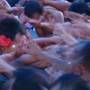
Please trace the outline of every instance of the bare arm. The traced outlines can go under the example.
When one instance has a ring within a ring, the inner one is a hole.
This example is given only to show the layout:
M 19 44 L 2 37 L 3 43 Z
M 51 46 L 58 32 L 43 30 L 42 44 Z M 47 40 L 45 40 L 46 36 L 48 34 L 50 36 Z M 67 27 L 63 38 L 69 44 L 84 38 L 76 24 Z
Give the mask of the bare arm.
M 11 9 L 11 7 L 7 1 L 5 0 L 0 0 L 0 4 L 7 9 Z
M 0 73 L 10 73 L 16 69 L 10 65 L 2 59 L 0 59 Z
M 54 7 L 55 8 L 61 11 L 65 11 L 69 9 L 68 8 L 71 4 L 72 3 L 66 2 L 61 2 L 63 3 L 54 1 L 46 0 L 42 0 L 42 1 L 45 5 L 49 5 Z
M 54 35 L 55 34 L 61 37 L 64 42 L 68 45 L 72 45 L 76 43 L 77 43 L 77 41 L 71 34 L 67 32 L 67 25 L 66 27 L 62 24 L 56 24 L 55 27 L 56 27 L 54 31 Z
M 63 40 L 58 36 L 53 36 L 51 37 L 42 38 L 34 39 L 34 40 L 39 46 L 43 48 L 44 47 L 49 46 L 47 45 L 59 44 L 63 44 Z

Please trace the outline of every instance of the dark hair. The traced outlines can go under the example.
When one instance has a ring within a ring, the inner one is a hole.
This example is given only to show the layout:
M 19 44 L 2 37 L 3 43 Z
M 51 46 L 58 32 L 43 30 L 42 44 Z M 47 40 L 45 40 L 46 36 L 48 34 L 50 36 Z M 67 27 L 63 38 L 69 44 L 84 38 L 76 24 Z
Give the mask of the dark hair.
M 12 7 L 16 5 L 14 4 L 16 4 L 21 0 L 7 0 L 8 2 Z
M 88 3 L 87 1 L 87 3 L 88 9 L 87 7 L 86 13 L 89 17 L 90 15 L 90 2 Z
M 70 74 L 66 74 L 61 76 L 58 81 L 60 84 L 60 90 L 89 90 L 86 82 L 82 79 L 81 78 L 81 77 L 72 73 Z
M 31 68 L 20 68 L 15 71 L 17 72 L 14 72 L 15 78 L 16 78 L 14 83 L 12 87 L 13 90 L 42 90 L 41 87 L 42 85 L 40 84 L 43 84 L 39 82 L 41 81 L 42 82 L 40 77 L 37 73 L 35 69 Z
M 2 90 L 4 86 L 4 85 L 8 80 L 8 78 L 1 74 L 0 75 L 0 90 Z
M 84 3 L 90 2 L 90 0 L 74 0 L 74 2 L 86 2 Z
M 1 20 L 0 21 L 0 35 L 4 35 L 12 39 L 13 40 L 18 32 L 23 33 L 23 28 L 19 21 L 14 18 L 8 17 L 5 18 Z
M 84 2 L 76 2 L 72 3 L 73 4 L 69 7 L 69 11 L 75 12 L 81 14 L 86 14 L 86 12 L 88 7 L 86 3 Z
M 72 2 L 76 1 L 74 0 L 68 0 L 66 1 Z
M 43 7 L 38 1 L 34 0 L 32 0 L 28 1 L 25 5 L 25 7 L 24 11 L 25 15 L 31 18 L 32 18 L 35 13 L 42 14 L 43 12 Z
M 72 6 L 72 9 L 76 9 L 73 7 L 76 5 L 72 5 L 76 3 L 82 4 L 82 6 L 78 5 L 79 6 L 82 8 L 81 12 L 82 11 L 85 13 L 83 14 L 90 15 L 90 10 L 89 6 L 90 0 L 75 0 L 71 6 Z M 79 7 L 77 8 L 79 11 Z M 73 11 L 73 10 L 69 10 L 72 11 Z M 81 14 L 83 13 L 81 13 L 79 12 Z M 71 7 L 70 6 L 70 8 L 71 8 Z M 74 12 L 75 12 L 76 11 L 74 11 Z M 77 13 L 78 13 L 78 12 L 77 12 Z
M 86 4 L 88 2 L 90 2 L 90 0 L 85 0 Z

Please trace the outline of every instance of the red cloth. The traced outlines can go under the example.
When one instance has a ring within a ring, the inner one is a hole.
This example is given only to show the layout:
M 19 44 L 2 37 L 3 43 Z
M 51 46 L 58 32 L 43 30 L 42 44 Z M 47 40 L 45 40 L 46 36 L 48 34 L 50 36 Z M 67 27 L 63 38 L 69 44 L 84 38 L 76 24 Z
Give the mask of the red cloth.
M 4 35 L 0 35 L 0 46 L 4 48 L 8 48 L 12 46 L 13 42 L 12 40 Z

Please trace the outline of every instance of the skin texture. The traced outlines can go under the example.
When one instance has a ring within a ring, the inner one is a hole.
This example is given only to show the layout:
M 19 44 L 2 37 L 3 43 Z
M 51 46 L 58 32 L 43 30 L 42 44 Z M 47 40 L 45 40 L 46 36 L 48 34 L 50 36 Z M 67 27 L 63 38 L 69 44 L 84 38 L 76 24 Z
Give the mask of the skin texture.
M 10 10 L 17 12 L 19 12 L 18 13 L 8 14 L 6 9 L 4 9 L 0 10 L 0 17 L 3 17 L 1 18 L 2 19 L 9 16 L 9 15 L 13 17 L 19 13 L 19 15 L 21 15 L 19 19 L 20 19 L 20 22 L 24 24 L 25 22 L 33 23 L 36 28 L 37 29 L 38 29 L 39 34 L 41 37 L 36 39 L 32 39 L 30 34 L 27 33 L 27 32 L 23 35 L 17 34 L 15 39 L 14 42 L 15 48 L 12 48 L 12 46 L 6 54 L 6 52 L 1 55 L 0 54 L 1 68 L 0 70 L 2 70 L 1 72 L 11 73 L 14 69 L 25 66 L 32 66 L 39 69 L 44 71 L 49 74 L 51 82 L 49 83 L 51 83 L 60 76 L 61 73 L 58 74 L 56 73 L 61 71 L 64 72 L 73 72 L 81 75 L 83 79 L 87 80 L 88 81 L 90 80 L 89 75 L 90 77 L 90 72 L 87 71 L 82 64 L 78 64 L 76 63 L 71 65 L 68 65 L 68 61 L 74 61 L 74 62 L 79 59 L 76 52 L 75 51 L 77 47 L 78 39 L 81 39 L 90 40 L 90 23 L 89 21 L 90 17 L 71 12 L 66 11 L 70 5 L 70 3 L 60 3 L 55 1 L 45 0 L 40 0 L 44 5 L 45 10 L 43 15 L 37 19 L 36 19 L 38 15 L 35 15 L 33 19 L 27 17 L 23 14 L 23 10 L 20 10 L 22 9 L 18 7 L 14 7 Z M 65 19 L 69 19 L 71 21 L 67 21 L 66 23 Z M 63 11 L 63 15 L 62 13 L 61 11 Z M 3 15 L 4 13 L 6 15 Z M 79 47 L 78 51 L 80 49 Z M 48 5 L 50 6 L 45 6 Z M 2 13 L 3 11 L 3 14 Z
M 63 3 L 55 1 L 43 0 L 40 1 L 43 3 L 43 4 L 52 6 L 59 10 L 63 11 L 67 10 L 70 5 L 70 3 L 66 2 Z

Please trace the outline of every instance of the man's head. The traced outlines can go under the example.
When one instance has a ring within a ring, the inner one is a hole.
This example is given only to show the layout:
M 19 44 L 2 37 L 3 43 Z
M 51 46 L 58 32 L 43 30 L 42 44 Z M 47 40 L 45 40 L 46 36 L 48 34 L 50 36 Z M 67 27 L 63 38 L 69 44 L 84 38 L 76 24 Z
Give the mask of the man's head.
M 21 69 L 18 69 L 15 73 L 15 78 L 16 78 L 14 83 L 12 87 L 13 90 L 37 90 L 35 89 L 40 90 L 41 90 L 41 89 L 38 83 L 37 84 L 37 80 L 33 79 L 35 78 L 34 75 L 35 77 L 35 72 L 34 71 L 29 69 L 23 69 L 25 68 Z
M 13 89 L 11 90 L 42 90 L 43 87 L 47 87 L 46 84 L 45 78 L 43 74 L 41 74 L 41 71 L 35 68 L 31 67 L 23 67 L 19 68 L 15 71 L 13 72 L 15 79 L 15 81 L 13 83 L 11 88 Z
M 84 2 L 76 2 L 72 3 L 73 4 L 69 7 L 69 11 L 75 12 L 81 14 L 86 14 L 86 12 L 88 7 L 86 3 Z
M 14 18 L 10 17 L 7 17 L 1 20 L 0 21 L 0 35 L 4 35 L 9 38 L 13 40 L 14 39 L 15 39 L 17 33 L 22 33 L 22 28 L 23 30 L 22 26 L 19 21 Z
M 56 82 L 55 84 L 56 84 L 57 89 L 51 89 L 54 90 L 89 90 L 87 83 L 82 79 L 81 78 L 80 76 L 70 73 L 71 74 L 66 74 L 61 76 Z M 53 88 L 55 88 L 54 86 Z
M 39 19 L 43 12 L 43 7 L 38 1 L 34 0 L 32 0 L 28 1 L 25 5 L 24 14 L 30 18 L 37 19 Z

